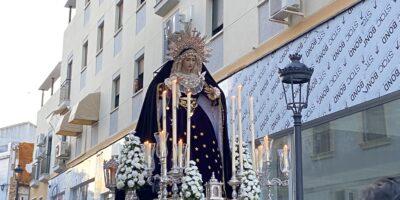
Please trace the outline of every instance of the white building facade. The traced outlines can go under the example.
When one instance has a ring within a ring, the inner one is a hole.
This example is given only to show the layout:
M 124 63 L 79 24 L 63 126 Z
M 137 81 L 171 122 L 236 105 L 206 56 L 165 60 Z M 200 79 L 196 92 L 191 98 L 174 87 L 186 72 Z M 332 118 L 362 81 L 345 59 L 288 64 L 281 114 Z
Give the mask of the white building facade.
M 89 0 L 81 1 L 68 0 L 66 6 L 76 11 L 64 34 L 63 52 L 59 75 L 61 87 L 38 113 L 38 134 L 45 134 L 47 139 L 43 148 L 48 160 L 48 178 L 43 179 L 48 189 L 46 195 L 41 195 L 38 189 L 32 193 L 31 199 L 107 199 L 109 190 L 105 188 L 102 167 L 104 161 L 119 153 L 120 139 L 135 127 L 147 86 L 159 68 L 166 60 L 167 34 L 182 29 L 181 21 L 191 21 L 196 29 L 208 36 L 208 46 L 213 49 L 208 68 L 225 89 L 226 96 L 233 95 L 237 83 L 242 83 L 245 96 L 254 96 L 255 102 L 257 138 L 269 134 L 275 138 L 275 149 L 286 143 L 292 149 L 290 129 L 292 125 L 291 117 L 282 100 L 282 90 L 276 70 L 288 64 L 288 55 L 295 52 L 303 54 L 303 62 L 315 69 L 313 77 L 309 108 L 303 112 L 304 129 L 303 133 L 304 185 L 306 199 L 355 199 L 362 187 L 375 178 L 387 175 L 395 175 L 398 164 L 390 154 L 398 143 L 393 120 L 398 113 L 395 108 L 398 88 L 394 85 L 398 75 L 395 64 L 398 42 L 395 36 L 398 21 L 396 17 L 400 12 L 396 7 L 397 2 L 384 2 L 349 0 L 309 0 L 293 1 L 288 12 L 283 5 L 271 5 L 271 1 L 213 0 L 198 1 L 184 0 L 154 0 L 122 1 Z M 293 181 L 288 187 L 277 188 L 273 195 L 279 199 L 293 199 Z M 390 164 L 374 167 L 371 162 L 379 158 Z M 353 159 L 348 152 L 360 159 L 346 165 L 348 159 Z M 374 176 L 367 175 L 369 170 L 373 170 Z M 380 167 L 388 170 L 380 174 Z M 243 124 L 248 124 L 245 113 Z M 386 152 L 387 156 L 378 157 Z M 367 163 L 363 169 L 361 163 Z M 385 18 L 381 19 L 382 12 Z

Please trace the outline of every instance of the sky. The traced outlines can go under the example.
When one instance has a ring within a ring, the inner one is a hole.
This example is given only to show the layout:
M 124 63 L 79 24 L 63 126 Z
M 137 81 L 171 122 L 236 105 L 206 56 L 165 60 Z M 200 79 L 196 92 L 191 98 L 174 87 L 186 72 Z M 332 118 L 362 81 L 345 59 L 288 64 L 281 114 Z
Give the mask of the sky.
M 62 59 L 62 53 L 63 33 L 68 25 L 68 19 L 69 9 L 64 7 L 66 0 L 43 0 L 37 1 L 25 0 L 11 1 L 2 1 L 0 8 L 0 24 L 1 28 L 0 33 L 0 127 L 6 126 L 28 121 L 36 125 L 36 117 L 37 113 L 40 108 L 41 98 L 41 93 L 38 89 L 45 79 L 56 65 Z M 50 95 L 49 91 L 46 98 Z

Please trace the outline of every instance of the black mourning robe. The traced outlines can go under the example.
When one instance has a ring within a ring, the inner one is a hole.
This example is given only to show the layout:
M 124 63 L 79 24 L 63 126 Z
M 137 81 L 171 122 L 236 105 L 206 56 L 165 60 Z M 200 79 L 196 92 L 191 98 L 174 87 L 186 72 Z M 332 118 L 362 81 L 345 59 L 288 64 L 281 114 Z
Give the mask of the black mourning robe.
M 213 102 L 208 99 L 204 90 L 200 93 L 191 97 L 196 100 L 199 104 L 195 109 L 191 121 L 192 126 L 191 133 L 192 137 L 191 142 L 191 160 L 195 161 L 203 178 L 203 185 L 209 180 L 213 171 L 217 179 L 224 182 L 225 186 L 224 191 L 226 192 L 225 197 L 231 197 L 231 188 L 227 183 L 231 177 L 231 165 L 229 143 L 226 118 L 226 101 L 223 93 L 204 65 L 202 65 L 202 72 L 206 72 L 205 77 L 205 81 L 208 85 L 219 88 L 221 92 L 220 98 Z M 156 142 L 154 135 L 155 132 L 159 131 L 159 127 L 161 123 L 160 112 L 157 106 L 160 101 L 160 85 L 163 85 L 165 79 L 170 77 L 173 61 L 168 61 L 162 68 L 152 81 L 148 87 L 136 129 L 136 136 L 141 137 L 141 142 L 148 141 L 152 143 Z M 177 112 L 178 120 L 177 132 L 178 140 L 181 139 L 186 143 L 186 108 L 179 106 Z M 145 185 L 137 192 L 140 199 L 143 200 L 157 198 L 156 184 L 153 186 Z M 211 109 L 220 111 L 219 122 L 215 123 L 215 120 L 210 119 L 208 113 Z M 170 133 L 168 138 L 172 138 L 171 122 L 172 114 L 170 109 L 167 114 L 167 132 Z M 168 161 L 168 170 L 171 166 L 170 160 L 172 156 L 171 145 L 171 140 L 169 139 L 167 145 L 169 150 Z M 160 168 L 158 157 L 154 157 L 156 165 L 153 174 L 159 174 Z M 125 191 L 116 191 L 116 199 L 124 199 Z M 218 136 L 215 135 L 215 126 L 219 126 Z M 202 108 L 201 103 L 208 104 Z M 168 101 L 169 106 L 171 109 L 171 101 Z

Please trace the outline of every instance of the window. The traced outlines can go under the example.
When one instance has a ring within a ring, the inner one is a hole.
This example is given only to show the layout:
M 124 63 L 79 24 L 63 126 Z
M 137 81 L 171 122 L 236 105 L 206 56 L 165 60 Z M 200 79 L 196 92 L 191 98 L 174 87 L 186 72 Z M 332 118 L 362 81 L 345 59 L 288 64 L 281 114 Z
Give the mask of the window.
M 52 148 L 52 132 L 49 132 L 48 135 L 46 151 L 46 159 L 47 157 L 46 162 L 47 162 L 46 164 L 48 169 L 46 170 L 48 171 L 50 167 L 51 156 Z
M 119 103 L 120 87 L 120 78 L 119 76 L 113 80 L 113 101 L 112 108 L 114 109 L 119 107 Z
M 104 21 L 102 21 L 99 25 L 97 31 L 98 29 L 97 33 L 98 31 L 97 36 L 97 52 L 101 51 L 103 49 L 104 37 Z
M 72 73 L 73 60 L 72 59 L 68 62 L 67 67 L 67 73 L 65 81 L 62 84 L 61 82 L 60 91 L 60 104 L 65 101 L 68 101 L 70 98 L 70 89 Z
M 383 105 L 379 105 L 379 106 L 374 107 L 367 110 L 363 112 L 363 143 L 367 143 L 378 140 L 383 139 L 387 137 L 386 131 L 385 118 L 385 114 Z
M 90 19 L 90 0 L 85 0 L 84 14 L 83 21 L 84 19 L 83 24 L 85 27 L 88 23 Z
M 75 152 L 75 157 L 79 156 L 81 154 L 82 144 L 82 134 L 80 134 L 80 135 L 76 137 L 76 141 Z
M 92 180 L 91 182 L 80 185 L 72 189 L 72 199 L 77 200 L 89 200 L 94 199 L 94 192 L 93 194 L 94 188 L 94 183 Z
M 89 5 L 90 4 L 90 0 L 85 0 L 85 7 Z
M 138 6 L 136 12 L 136 34 L 137 34 L 142 31 L 145 26 L 146 22 L 146 8 L 144 4 L 145 4 L 145 0 L 138 0 Z
M 87 41 L 83 44 L 82 49 L 82 69 L 86 67 L 87 66 L 88 58 L 88 40 L 85 40 Z
M 138 0 L 138 6 L 139 6 L 146 2 L 146 0 Z
M 214 35 L 223 29 L 223 0 L 212 0 L 212 35 Z
M 102 52 L 104 44 L 104 22 L 105 21 L 101 20 L 98 26 L 97 31 L 97 50 L 96 59 L 95 74 L 96 74 L 101 71 L 103 62 L 103 57 Z
M 116 7 L 115 25 L 114 44 L 114 56 L 118 55 L 122 48 L 122 32 L 123 14 L 123 0 L 119 0 Z
M 134 93 L 138 92 L 139 91 L 143 88 L 144 68 L 144 55 L 143 55 L 138 59 L 136 60 L 135 69 L 134 89 Z
M 167 61 L 167 54 L 169 46 L 169 42 L 168 37 L 171 33 L 171 29 L 170 27 L 172 26 L 171 22 L 172 24 L 171 20 L 169 20 L 165 23 L 163 31 L 163 60 L 164 62 Z
M 174 33 L 178 32 L 182 30 L 181 28 L 182 23 L 180 21 L 181 19 L 179 13 L 175 13 L 164 23 L 163 34 L 163 61 L 167 61 L 167 57 L 166 57 L 168 50 L 170 42 L 169 40 L 169 36 Z
M 121 0 L 117 3 L 116 12 L 116 21 L 115 23 L 116 27 L 115 27 L 117 32 L 118 31 L 122 28 L 123 12 L 123 0 Z
M 68 62 L 67 69 L 67 75 L 66 79 L 69 80 L 71 80 L 72 75 L 72 71 L 73 61 L 72 59 Z
M 313 156 L 317 156 L 319 160 L 320 159 L 325 157 L 322 157 L 331 153 L 333 148 L 333 141 L 329 123 L 325 123 L 325 124 L 320 125 L 313 128 Z

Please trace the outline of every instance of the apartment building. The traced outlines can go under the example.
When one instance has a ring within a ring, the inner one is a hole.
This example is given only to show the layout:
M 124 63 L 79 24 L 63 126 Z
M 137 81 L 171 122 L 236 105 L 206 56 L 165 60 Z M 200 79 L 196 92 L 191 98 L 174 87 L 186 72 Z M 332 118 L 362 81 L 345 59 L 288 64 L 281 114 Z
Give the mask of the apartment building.
M 19 183 L 19 187 L 18 194 L 21 199 L 28 199 L 29 191 L 29 184 L 30 176 L 27 164 L 31 163 L 32 159 L 33 146 L 35 139 L 36 126 L 29 122 L 24 122 L 0 128 L 0 199 L 15 199 L 16 191 L 16 178 L 14 173 L 14 169 L 19 165 L 23 168 L 22 177 Z
M 385 175 L 381 172 L 369 177 L 364 172 L 358 176 L 347 176 L 347 180 L 334 179 L 321 167 L 337 162 L 337 167 L 333 171 L 342 177 L 354 168 L 347 168 L 336 154 L 333 147 L 348 141 L 345 134 L 332 139 L 330 130 L 339 124 L 324 126 L 324 124 L 352 114 L 363 113 L 361 119 L 375 121 L 371 116 L 382 111 L 366 111 L 381 102 L 380 96 L 393 95 L 383 99 L 388 103 L 398 96 L 391 82 L 387 87 L 393 89 L 377 88 L 372 96 L 360 98 L 361 93 L 357 91 L 357 83 L 350 81 L 348 86 L 353 91 L 345 98 L 331 92 L 328 99 L 325 84 L 329 88 L 336 85 L 335 73 L 351 75 L 351 70 L 344 73 L 343 66 L 372 62 L 375 57 L 383 58 L 387 54 L 368 55 L 368 50 L 359 51 L 348 49 L 348 52 L 358 53 L 356 59 L 341 52 L 352 43 L 357 34 L 368 43 L 372 40 L 363 34 L 372 26 L 372 22 L 377 23 L 381 11 L 392 12 L 389 16 L 394 19 L 396 1 L 390 3 L 353 0 L 304 0 L 282 1 L 234 0 L 230 1 L 216 0 L 195 1 L 191 0 L 111 0 L 67 0 L 66 7 L 76 11 L 64 33 L 63 50 L 58 77 L 62 86 L 43 106 L 38 113 L 38 137 L 46 138 L 44 144 L 36 149 L 45 152 L 48 169 L 44 170 L 44 176 L 31 191 L 31 199 L 109 199 L 109 191 L 104 185 L 103 162 L 118 154 L 122 137 L 135 127 L 147 86 L 165 61 L 168 44 L 167 34 L 182 30 L 183 22 L 191 21 L 194 27 L 207 36 L 207 44 L 213 51 L 207 67 L 224 88 L 227 96 L 234 94 L 233 89 L 237 83 L 243 84 L 244 95 L 253 95 L 256 100 L 255 110 L 259 113 L 255 120 L 258 138 L 268 134 L 276 138 L 275 149 L 286 143 L 292 148 L 290 128 L 293 123 L 285 110 L 277 70 L 284 67 L 288 61 L 288 54 L 297 52 L 303 54 L 303 61 L 316 69 L 315 92 L 310 94 L 311 108 L 305 114 L 305 139 L 311 144 L 303 151 L 310 153 L 304 161 L 305 170 L 318 169 L 315 173 L 305 173 L 305 195 L 310 199 L 318 199 L 327 195 L 334 199 L 354 199 L 358 190 L 370 180 Z M 373 134 L 384 129 L 370 127 L 370 132 L 366 131 L 368 126 L 361 125 L 355 131 L 346 123 L 346 133 L 367 133 L 359 146 L 358 154 L 363 155 L 368 162 L 377 158 L 375 153 L 394 148 L 397 140 L 387 143 L 387 139 Z M 288 187 L 275 189 L 274 194 L 278 199 L 293 199 L 293 181 Z M 346 185 L 355 185 L 358 181 L 363 183 L 353 190 L 345 190 Z M 394 32 L 396 28 L 387 23 L 389 32 Z M 314 179 L 326 175 L 325 182 Z M 334 81 L 327 80 L 326 76 L 332 76 Z M 353 111 L 343 113 L 349 107 Z M 394 72 L 393 83 L 398 75 Z M 382 33 L 387 40 L 392 38 Z M 370 12 L 360 12 L 366 8 Z M 276 175 L 281 176 L 278 169 Z

